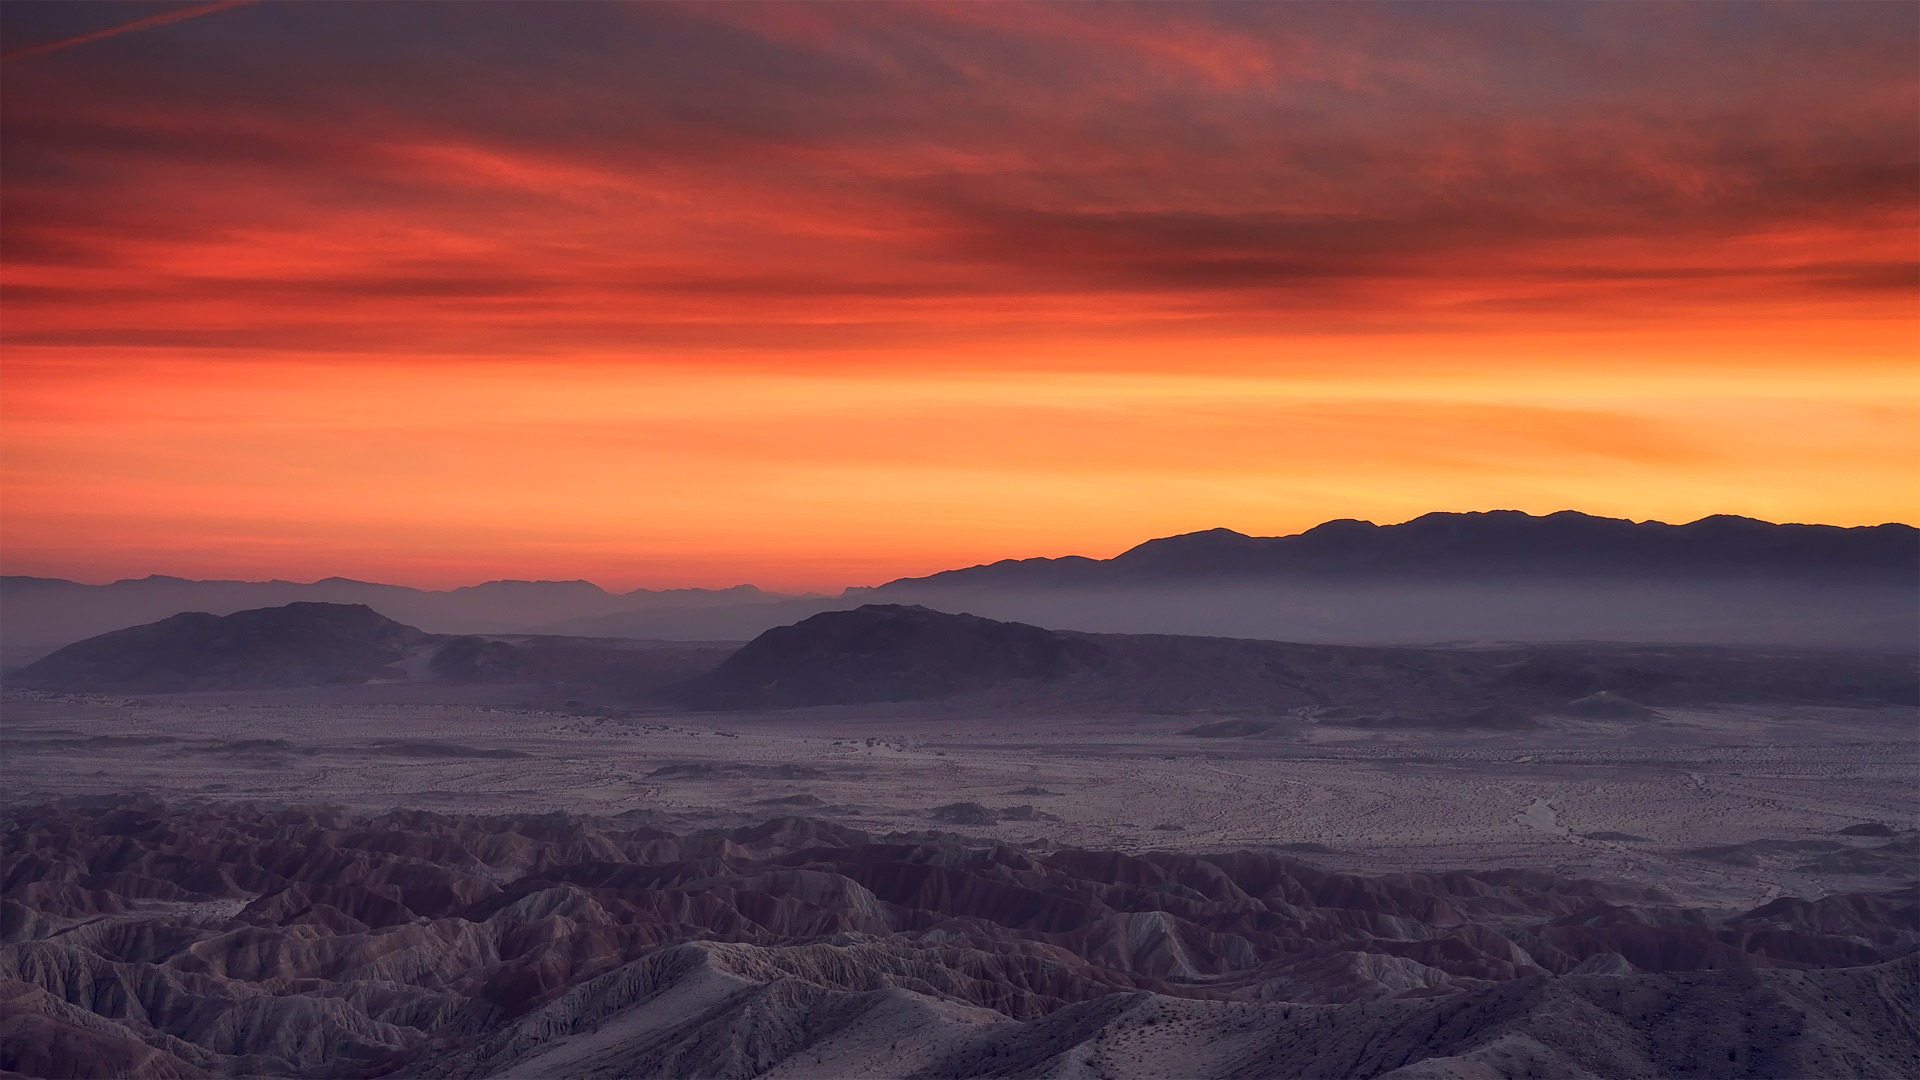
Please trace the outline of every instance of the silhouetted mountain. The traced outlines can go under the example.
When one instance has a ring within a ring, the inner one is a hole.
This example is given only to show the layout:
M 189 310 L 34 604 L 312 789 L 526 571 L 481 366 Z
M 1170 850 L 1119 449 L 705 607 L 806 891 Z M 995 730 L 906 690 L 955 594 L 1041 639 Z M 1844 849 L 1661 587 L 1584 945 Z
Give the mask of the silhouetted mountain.
M 406 677 L 392 666 L 433 638 L 412 627 L 390 620 L 363 605 L 296 603 L 282 607 L 253 610 L 222 616 L 199 612 L 180 613 L 162 621 L 103 634 L 65 647 L 11 675 L 11 682 L 24 686 L 63 690 L 160 692 L 217 689 L 272 688 L 358 683 L 375 679 Z
M 57 579 L 0 577 L 0 662 L 19 662 L 80 638 L 189 610 L 219 614 L 298 601 L 363 604 L 433 633 L 540 634 L 687 641 L 742 640 L 813 614 L 874 602 L 918 605 L 1040 625 L 1122 633 L 1157 633 L 1345 643 L 1415 644 L 1446 641 L 1645 641 L 1869 648 L 1907 647 L 1920 633 L 1920 530 L 1898 524 L 1851 528 L 1776 524 L 1722 515 L 1679 526 L 1562 512 L 1541 517 L 1498 511 L 1430 514 L 1396 526 L 1334 520 L 1292 537 L 1252 537 L 1222 529 L 1151 540 L 1107 561 L 1074 556 L 1006 561 L 845 591 L 840 597 L 789 597 L 753 588 L 606 592 L 588 582 L 498 581 L 438 593 L 332 577 L 315 583 L 195 581 L 157 576 L 93 587 Z
M 461 636 L 432 635 L 388 619 L 364 606 L 299 602 L 221 616 L 191 612 L 80 641 L 7 675 L 13 685 L 68 692 L 163 692 L 278 689 L 385 682 L 517 685 L 541 707 L 560 708 L 572 705 L 634 705 L 654 701 L 662 691 L 709 670 L 736 649 L 731 643 L 657 642 L 539 635 Z
M 707 607 L 747 607 L 793 599 L 745 585 L 724 589 L 637 590 L 611 594 L 586 581 L 496 581 L 444 591 L 428 591 L 334 577 L 310 583 L 286 582 L 199 581 L 156 575 L 95 586 L 58 579 L 0 576 L 0 605 L 7 617 L 0 621 L 0 650 L 15 655 L 46 650 L 103 632 L 145 623 L 187 610 L 221 614 L 300 602 L 364 604 L 399 620 L 435 633 L 527 633 L 555 623 L 664 607 L 695 615 Z M 620 635 L 704 638 L 714 634 Z M 765 628 L 764 624 L 733 638 L 739 641 Z M 565 631 L 601 637 L 592 631 Z
M 1186 634 L 1337 643 L 1418 644 L 1440 642 L 1609 641 L 1884 649 L 1909 648 L 1920 632 L 1920 531 L 1902 523 L 1853 528 L 1785 525 L 1719 515 L 1684 525 L 1607 519 L 1567 511 L 1542 517 L 1501 512 L 1430 514 L 1395 526 L 1335 520 L 1293 536 L 1253 537 L 1222 529 L 1151 540 L 1108 560 L 1073 557 L 1011 560 L 848 591 L 847 599 L 911 604 L 1083 631 Z
M 921 607 L 867 605 L 855 610 L 821 613 L 791 626 L 771 628 L 731 656 L 691 692 L 692 699 L 709 708 L 765 708 L 937 698 L 995 687 L 1012 681 L 1056 678 L 1104 663 L 1105 653 L 1082 636 L 1058 633 L 1033 626 L 937 612 Z
M 1548 646 L 1463 650 L 1318 645 L 1196 636 L 1096 634 L 1062 631 L 899 605 L 868 605 L 852 611 L 830 612 L 765 632 L 687 688 L 680 699 L 703 709 L 766 709 L 968 697 L 973 704 L 1038 711 L 1282 713 L 1343 707 L 1362 726 L 1518 729 L 1535 726 L 1537 714 L 1590 715 L 1595 699 L 1661 705 L 1746 702 L 1789 704 L 1920 704 L 1920 678 L 1909 655 L 1775 651 L 1760 655 L 1733 649 L 1693 647 Z
M 1902 523 L 1857 527 L 1773 523 L 1720 514 L 1683 525 L 1604 518 L 1568 511 L 1537 517 L 1513 510 L 1473 513 L 1431 513 L 1401 524 L 1381 526 L 1359 520 L 1335 520 L 1291 536 L 1255 537 L 1222 528 L 1147 541 L 1107 561 L 1076 557 L 1009 560 L 888 583 L 882 590 L 908 586 L 1081 586 L 1092 584 L 1184 582 L 1199 579 L 1288 577 L 1318 580 L 1500 578 L 1756 578 L 1772 581 L 1920 581 L 1920 530 Z
M 7 1004 L 0 1070 L 24 1076 L 534 1077 L 557 1076 L 1387 1076 L 1400 1080 L 1510 1076 L 1913 1076 L 1920 1063 L 1914 1016 L 1919 935 L 1914 887 L 1775 900 L 1742 913 L 1687 908 L 1650 889 L 1516 869 L 1358 876 L 1271 854 L 1029 850 L 942 833 L 872 833 L 791 816 L 740 829 L 675 835 L 634 814 L 599 821 L 558 814 L 470 817 L 401 810 L 365 817 L 330 809 L 163 804 L 103 796 L 13 809 L 0 840 L 0 980 Z
M 1521 729 L 1536 726 L 1538 716 L 1652 716 L 1645 706 L 1748 702 L 1849 705 L 1916 704 L 1920 680 L 1907 654 L 1751 651 L 1697 647 L 1543 646 L 1464 650 L 1321 645 L 1196 636 L 1088 634 L 891 604 L 825 613 L 762 634 L 738 650 L 724 642 L 658 642 L 537 635 L 429 635 L 358 605 L 297 603 L 222 616 L 191 613 L 87 639 L 10 674 L 14 685 L 71 692 L 180 692 L 408 682 L 411 700 L 431 698 L 430 683 L 522 686 L 508 695 L 546 707 L 674 705 L 741 710 L 945 699 L 968 708 L 1104 714 L 1242 712 L 1272 715 L 1345 707 L 1333 720 L 1363 726 Z

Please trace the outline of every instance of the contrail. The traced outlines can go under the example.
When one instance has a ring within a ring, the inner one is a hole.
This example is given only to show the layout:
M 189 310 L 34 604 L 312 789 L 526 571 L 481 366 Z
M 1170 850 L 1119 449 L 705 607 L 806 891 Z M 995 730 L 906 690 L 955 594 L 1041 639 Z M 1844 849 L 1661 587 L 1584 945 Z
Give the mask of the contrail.
M 131 31 L 167 24 L 254 2 L 254 0 L 216 0 L 150 16 L 112 27 L 79 35 L 1 52 L 0 61 L 10 60 L 24 56 L 53 51 Z

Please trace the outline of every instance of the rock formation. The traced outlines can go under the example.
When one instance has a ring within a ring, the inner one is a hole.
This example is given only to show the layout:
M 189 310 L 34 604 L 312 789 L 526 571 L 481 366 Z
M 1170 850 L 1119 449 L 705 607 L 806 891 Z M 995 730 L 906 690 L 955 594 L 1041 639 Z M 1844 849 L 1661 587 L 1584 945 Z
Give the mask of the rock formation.
M 6 819 L 0 877 L 0 1069 L 27 1076 L 415 1076 L 1094 1075 L 1475 1077 L 1525 1075 L 1911 1076 L 1920 1060 L 1916 1023 L 1920 898 L 1912 884 L 1883 893 L 1780 900 L 1739 914 L 1681 908 L 1655 892 L 1515 870 L 1360 877 L 1273 855 L 1024 851 L 935 832 L 877 836 L 801 817 L 681 837 L 650 827 L 637 815 L 595 821 L 558 815 L 475 818 L 400 811 L 369 818 L 323 809 L 159 805 L 136 797 L 17 808 Z

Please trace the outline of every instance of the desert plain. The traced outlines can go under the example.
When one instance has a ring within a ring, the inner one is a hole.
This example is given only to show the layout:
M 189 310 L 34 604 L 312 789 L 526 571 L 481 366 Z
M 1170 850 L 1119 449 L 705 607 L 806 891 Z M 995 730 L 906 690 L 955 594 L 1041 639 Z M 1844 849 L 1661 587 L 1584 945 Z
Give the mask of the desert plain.
M 1840 832 L 1865 823 L 1903 832 L 1916 826 L 1920 717 L 1912 707 L 1729 706 L 1664 710 L 1647 720 L 1546 717 L 1534 731 L 1362 729 L 1300 716 L 1235 724 L 1236 717 L 999 715 L 913 702 L 730 714 L 647 711 L 608 716 L 531 709 L 494 690 L 492 703 L 410 704 L 407 685 L 123 697 L 6 691 L 4 743 L 14 802 L 140 791 L 165 802 L 232 801 L 335 805 L 366 812 L 402 807 L 466 814 L 637 815 L 672 829 L 735 827 L 789 815 L 836 821 L 875 833 L 936 829 L 1033 848 L 1279 852 L 1362 874 L 1517 866 L 1656 886 L 1684 902 L 1732 908 L 1887 884 L 1920 871 L 1915 853 L 1875 855 L 1884 838 Z
M 1920 1071 L 1920 844 L 1914 664 L 1901 654 L 1838 650 L 1582 644 L 1385 648 L 1063 632 L 898 604 L 821 614 L 742 644 L 426 634 L 356 606 L 298 603 L 221 617 L 195 613 L 90 639 L 16 672 L 0 698 L 8 806 L 0 836 L 0 1068 L 22 1076 L 543 1077 L 1162 1077 L 1883 1076 Z

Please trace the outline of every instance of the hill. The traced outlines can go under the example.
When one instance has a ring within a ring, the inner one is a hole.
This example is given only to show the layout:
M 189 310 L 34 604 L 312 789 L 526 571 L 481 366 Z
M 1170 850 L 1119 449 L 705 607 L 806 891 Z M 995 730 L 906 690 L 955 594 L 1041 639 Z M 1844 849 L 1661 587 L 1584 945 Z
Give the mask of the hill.
M 822 613 L 792 625 L 766 631 L 728 658 L 694 688 L 689 697 L 708 708 L 760 708 L 930 699 L 989 689 L 1017 681 L 1058 678 L 1105 663 L 1105 653 L 1082 636 L 1054 632 L 1037 627 L 897 605 L 866 605 L 852 611 Z
M 706 670 L 733 651 L 732 645 L 661 643 L 537 635 L 455 636 L 429 634 L 387 618 L 365 606 L 299 602 L 223 616 L 192 612 L 90 638 L 65 647 L 8 675 L 10 685 L 67 692 L 171 692 L 286 689 L 392 682 L 454 686 L 489 684 L 504 686 L 514 701 L 530 695 L 543 707 L 562 708 L 569 702 L 628 705 L 653 700 L 664 686 L 677 685 Z
M 1321 645 L 1193 636 L 1096 634 L 1056 630 L 904 605 L 867 605 L 855 610 L 825 613 L 762 634 L 679 694 L 695 708 L 750 710 L 914 700 L 963 700 L 974 706 L 1044 711 L 1287 713 L 1303 709 L 1347 711 L 1356 721 L 1378 725 L 1507 728 L 1532 726 L 1531 713 L 1589 714 L 1598 699 L 1613 713 L 1651 716 L 1648 706 L 1732 702 L 1819 704 L 1913 704 L 1920 695 L 1920 677 L 1906 655 L 1808 651 L 1755 653 L 1714 647 L 1540 646 L 1481 649 L 1422 649 Z
M 25 660 L 86 637 L 191 611 L 220 615 L 299 602 L 364 605 L 428 632 L 462 634 L 554 633 L 606 637 L 602 632 L 579 628 L 542 630 L 550 626 L 614 615 L 644 613 L 661 607 L 683 615 L 662 620 L 671 628 L 712 608 L 747 609 L 794 599 L 746 585 L 725 589 L 680 589 L 609 592 L 589 582 L 500 580 L 448 590 L 426 590 L 334 577 L 313 582 L 196 580 L 155 575 L 92 586 L 62 579 L 14 576 L 0 577 L 0 607 L 8 615 L 0 624 L 0 652 Z M 675 633 L 626 635 L 699 639 L 731 636 L 737 641 L 785 619 L 776 618 L 744 634 Z
M 296 603 L 281 607 L 244 611 L 225 616 L 188 611 L 154 623 L 103 634 L 65 647 L 11 675 L 11 682 L 28 687 L 98 691 L 165 692 L 213 689 L 272 688 L 355 683 L 406 676 L 393 666 L 432 640 L 428 634 L 385 617 L 363 605 Z
M 742 711 L 903 701 L 943 701 L 962 709 L 1030 712 L 1315 715 L 1364 726 L 1522 729 L 1543 715 L 1654 719 L 1656 707 L 1714 703 L 1867 705 L 1915 703 L 1920 687 L 1912 658 L 1902 654 L 1668 646 L 1556 645 L 1437 649 L 1325 645 L 1197 636 L 1099 634 L 1065 631 L 899 604 L 823 613 L 767 631 L 745 645 L 528 635 L 430 635 L 359 605 L 299 603 L 223 616 L 192 612 L 77 642 L 8 675 L 11 685 L 67 692 L 169 692 L 289 689 L 386 682 L 412 700 L 479 700 L 457 687 L 495 686 L 486 698 L 555 708 L 660 706 Z

